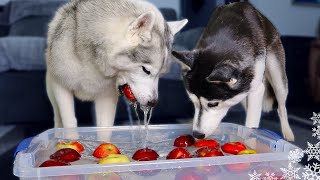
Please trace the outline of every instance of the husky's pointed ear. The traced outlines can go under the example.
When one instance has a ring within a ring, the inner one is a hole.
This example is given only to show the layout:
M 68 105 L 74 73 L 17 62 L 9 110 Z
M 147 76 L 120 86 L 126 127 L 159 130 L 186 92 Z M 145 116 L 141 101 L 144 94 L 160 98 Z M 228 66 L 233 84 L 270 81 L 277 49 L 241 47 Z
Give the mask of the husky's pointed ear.
M 229 85 L 229 86 L 233 86 L 234 85 L 238 82 L 238 78 L 240 74 L 240 71 L 234 67 L 228 65 L 225 65 L 218 67 L 214 69 L 210 75 L 206 78 L 207 81 L 211 83 L 225 83 Z
M 151 11 L 141 15 L 135 20 L 130 24 L 128 29 L 127 36 L 131 42 L 132 42 L 137 45 L 144 41 L 150 41 L 151 39 L 151 33 L 154 26 L 155 20 L 155 13 Z
M 174 21 L 168 22 L 168 24 L 172 33 L 173 33 L 173 35 L 177 34 L 188 22 L 188 20 L 186 19 L 179 21 Z
M 176 51 L 172 51 L 172 55 L 175 57 L 184 64 L 188 66 L 190 69 L 193 65 L 195 57 L 195 53 L 191 51 L 182 51 L 178 52 Z

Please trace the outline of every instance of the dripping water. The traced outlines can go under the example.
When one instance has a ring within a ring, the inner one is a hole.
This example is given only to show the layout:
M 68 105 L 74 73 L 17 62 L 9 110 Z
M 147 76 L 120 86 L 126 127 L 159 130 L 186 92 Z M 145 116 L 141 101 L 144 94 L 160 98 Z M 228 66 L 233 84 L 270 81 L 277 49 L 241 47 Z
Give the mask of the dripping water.
M 142 142 L 142 147 L 145 148 L 147 147 L 147 143 L 149 134 L 149 129 L 148 124 L 149 126 L 152 115 L 153 108 L 152 108 L 148 106 L 141 106 L 140 108 L 143 113 L 144 117 L 143 116 L 145 129 L 146 130 L 142 131 L 142 125 L 140 117 L 138 111 L 138 103 L 131 103 L 127 101 L 126 100 L 126 104 L 128 116 L 131 128 L 132 127 L 133 127 L 135 123 L 134 124 L 134 119 L 132 115 L 131 105 L 133 107 L 136 117 L 137 117 L 138 133 L 135 133 L 135 131 L 132 132 L 132 142 L 135 144 Z M 140 140 L 138 142 L 134 134 L 138 134 L 139 137 L 136 137 Z
M 150 107 L 146 106 L 142 106 L 141 109 L 142 110 L 144 114 L 144 118 L 145 132 L 145 139 L 143 145 L 144 148 L 147 148 L 147 144 L 149 135 L 149 128 L 148 128 L 152 115 L 152 110 L 154 110 Z
M 131 107 L 131 103 L 129 101 L 125 100 L 126 108 L 128 115 L 130 126 L 133 127 L 134 125 L 132 113 Z M 133 129 L 132 127 L 131 130 L 132 128 L 131 133 L 131 140 L 134 145 L 136 142 L 135 134 L 136 134 Z

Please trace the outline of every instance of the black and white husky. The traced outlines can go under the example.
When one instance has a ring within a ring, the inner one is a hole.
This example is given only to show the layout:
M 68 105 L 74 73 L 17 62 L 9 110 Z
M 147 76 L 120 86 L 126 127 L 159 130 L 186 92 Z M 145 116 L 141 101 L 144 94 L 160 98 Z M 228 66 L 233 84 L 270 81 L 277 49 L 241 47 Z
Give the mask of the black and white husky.
M 234 3 L 217 8 L 209 21 L 209 23 L 195 49 L 189 52 L 177 52 L 173 51 L 173 55 L 183 63 L 184 69 L 183 76 L 186 88 L 190 98 L 194 104 L 195 108 L 195 114 L 193 122 L 193 132 L 195 137 L 201 139 L 206 137 L 213 133 L 228 111 L 230 107 L 241 102 L 245 108 L 247 113 L 246 122 L 246 126 L 252 128 L 258 128 L 260 121 L 261 111 L 271 111 L 275 100 L 278 102 L 278 113 L 280 118 L 283 135 L 286 140 L 294 141 L 294 135 L 289 125 L 288 120 L 286 106 L 286 100 L 288 93 L 288 83 L 285 68 L 285 55 L 279 34 L 276 29 L 270 21 L 249 3 Z
M 154 105 L 158 98 L 158 84 L 159 76 L 167 70 L 174 35 L 184 27 L 188 20 L 167 23 L 160 12 L 155 6 L 144 0 L 72 0 L 59 9 L 49 26 L 48 37 L 48 46 L 46 55 L 47 69 L 46 83 L 49 98 L 53 107 L 55 127 L 73 128 L 77 126 L 74 107 L 74 96 L 86 101 L 94 101 L 95 105 L 97 127 L 113 126 L 118 98 L 118 87 L 128 83 L 138 102 L 142 105 Z

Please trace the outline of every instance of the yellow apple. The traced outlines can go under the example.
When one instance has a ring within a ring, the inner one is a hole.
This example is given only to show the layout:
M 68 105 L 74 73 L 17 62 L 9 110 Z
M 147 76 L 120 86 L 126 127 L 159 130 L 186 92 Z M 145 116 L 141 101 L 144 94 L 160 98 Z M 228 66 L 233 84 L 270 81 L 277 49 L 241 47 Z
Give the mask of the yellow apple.
M 242 155 L 253 154 L 257 154 L 257 152 L 256 151 L 247 149 L 247 150 L 240 151 L 238 154 L 238 155 Z
M 98 164 L 110 164 L 121 163 L 125 163 L 130 162 L 129 158 L 124 155 L 120 154 L 112 154 L 108 156 L 100 160 L 99 160 Z

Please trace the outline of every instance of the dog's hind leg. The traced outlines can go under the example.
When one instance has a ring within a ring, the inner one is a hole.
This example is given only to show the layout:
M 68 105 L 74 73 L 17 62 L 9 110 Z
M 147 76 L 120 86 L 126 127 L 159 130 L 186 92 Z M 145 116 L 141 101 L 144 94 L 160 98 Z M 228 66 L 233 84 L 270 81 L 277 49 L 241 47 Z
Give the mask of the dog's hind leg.
M 284 50 L 281 44 L 281 40 L 278 40 L 267 54 L 266 69 L 267 80 L 269 81 L 272 87 L 275 94 L 276 99 L 278 103 L 278 112 L 281 124 L 281 127 L 284 138 L 289 141 L 294 141 L 294 135 L 290 127 L 288 120 L 287 114 L 286 103 L 288 92 L 288 82 L 285 70 L 285 57 Z
M 97 98 L 95 101 L 95 114 L 96 126 L 99 127 L 110 127 L 114 125 L 114 123 L 116 111 L 118 99 L 118 94 L 116 90 L 110 90 L 102 96 Z M 108 131 L 99 131 L 97 135 L 99 140 L 109 141 L 110 139 L 111 133 Z
M 273 109 L 274 102 L 275 100 L 275 96 L 271 85 L 269 81 L 268 82 L 268 78 L 266 78 L 264 83 L 266 88 L 265 91 L 263 101 L 262 111 L 267 113 L 272 111 Z M 267 73 L 266 71 L 266 76 L 268 76 Z

